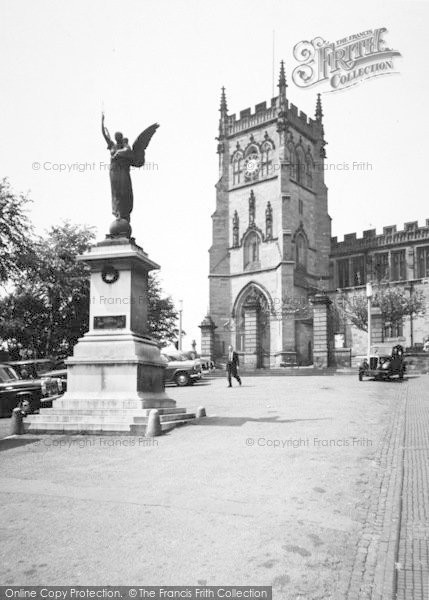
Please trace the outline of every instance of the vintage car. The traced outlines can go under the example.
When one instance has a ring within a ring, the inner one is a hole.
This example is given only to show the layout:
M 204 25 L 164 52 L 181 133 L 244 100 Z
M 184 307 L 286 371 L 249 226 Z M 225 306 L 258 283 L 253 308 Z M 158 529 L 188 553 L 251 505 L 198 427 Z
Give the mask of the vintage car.
M 20 378 L 25 379 L 36 379 L 40 378 L 43 374 L 55 368 L 55 364 L 53 360 L 49 359 L 24 359 L 26 360 L 12 361 L 7 361 L 6 365 L 7 364 L 13 368 L 18 374 Z
M 371 348 L 371 353 L 368 361 L 367 357 L 362 360 L 359 366 L 358 378 L 362 382 L 364 376 L 371 377 L 377 379 L 388 379 L 396 374 L 399 379 L 403 379 L 404 374 L 406 370 L 406 364 L 404 358 L 404 348 L 400 345 L 393 346 L 384 344 L 380 344 Z
M 0 417 L 6 417 L 11 415 L 13 409 L 18 406 L 23 407 L 25 412 L 35 412 L 39 410 L 46 397 L 50 396 L 55 388 L 58 394 L 57 382 L 53 379 L 47 380 L 29 378 L 25 379 L 21 378 L 16 370 L 8 364 L 0 364 Z
M 175 383 L 179 386 L 184 386 L 192 384 L 201 379 L 202 375 L 201 363 L 195 359 L 188 359 L 187 356 L 179 352 L 172 354 L 161 353 L 161 356 L 166 364 L 165 377 L 165 383 Z

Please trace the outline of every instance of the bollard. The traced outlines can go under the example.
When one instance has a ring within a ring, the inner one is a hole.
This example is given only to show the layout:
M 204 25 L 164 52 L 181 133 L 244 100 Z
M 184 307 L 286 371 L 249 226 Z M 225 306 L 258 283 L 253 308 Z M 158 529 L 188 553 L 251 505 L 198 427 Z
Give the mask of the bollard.
M 207 417 L 206 416 L 206 411 L 204 407 L 199 407 L 197 410 L 197 418 Z
M 14 408 L 12 412 L 11 423 L 11 435 L 21 435 L 24 433 L 23 428 L 23 414 L 20 408 Z
M 162 433 L 160 418 L 158 410 L 154 409 L 150 411 L 146 430 L 145 437 L 151 437 L 160 436 Z

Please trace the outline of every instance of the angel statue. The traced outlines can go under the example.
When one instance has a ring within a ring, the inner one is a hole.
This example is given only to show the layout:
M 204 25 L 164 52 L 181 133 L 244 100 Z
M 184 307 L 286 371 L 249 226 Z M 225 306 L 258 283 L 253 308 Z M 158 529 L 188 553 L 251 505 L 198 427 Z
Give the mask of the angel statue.
M 133 208 L 133 197 L 132 184 L 130 174 L 130 166 L 141 167 L 145 164 L 145 151 L 151 139 L 159 125 L 156 123 L 150 126 L 139 135 L 131 148 L 128 143 L 128 138 L 124 138 L 122 132 L 116 132 L 114 135 L 115 142 L 111 138 L 109 132 L 104 123 L 104 113 L 102 113 L 102 133 L 111 156 L 110 175 L 112 202 L 112 213 L 116 217 L 116 221 L 111 225 L 110 234 L 114 236 L 123 236 L 130 237 L 131 233 L 130 220 L 130 214 Z

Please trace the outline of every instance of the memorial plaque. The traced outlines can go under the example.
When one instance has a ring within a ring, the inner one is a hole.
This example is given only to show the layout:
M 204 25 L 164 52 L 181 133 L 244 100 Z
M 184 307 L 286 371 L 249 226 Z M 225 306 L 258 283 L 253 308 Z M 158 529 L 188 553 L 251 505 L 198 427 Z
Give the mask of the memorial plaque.
M 120 329 L 125 328 L 126 324 L 126 315 L 116 315 L 114 316 L 94 316 L 94 329 Z

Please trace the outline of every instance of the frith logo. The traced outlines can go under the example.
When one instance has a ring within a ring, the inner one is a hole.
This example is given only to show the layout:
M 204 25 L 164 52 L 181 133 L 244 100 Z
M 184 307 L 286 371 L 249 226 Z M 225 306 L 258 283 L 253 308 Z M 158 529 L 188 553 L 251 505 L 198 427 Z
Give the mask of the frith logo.
M 300 63 L 293 71 L 292 78 L 297 87 L 308 87 L 325 82 L 330 84 L 330 92 L 336 91 L 350 87 L 370 78 L 395 73 L 392 58 L 402 56 L 399 52 L 385 46 L 385 41 L 382 36 L 388 29 L 380 28 L 352 35 L 331 43 L 318 36 L 311 41 L 303 41 L 296 44 L 293 51 L 294 58 Z

